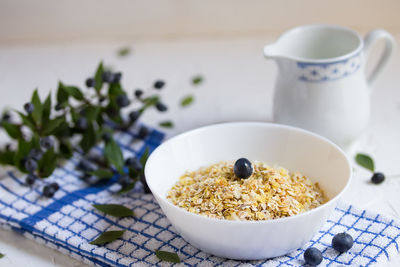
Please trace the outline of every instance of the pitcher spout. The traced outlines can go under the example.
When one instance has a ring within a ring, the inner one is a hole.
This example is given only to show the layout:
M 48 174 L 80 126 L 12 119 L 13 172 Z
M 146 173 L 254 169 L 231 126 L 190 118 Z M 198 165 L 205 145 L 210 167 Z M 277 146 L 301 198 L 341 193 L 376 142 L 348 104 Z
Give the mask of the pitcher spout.
M 275 59 L 281 56 L 277 47 L 276 48 L 276 44 L 269 44 L 271 45 L 266 45 L 264 48 L 264 56 L 268 59 Z

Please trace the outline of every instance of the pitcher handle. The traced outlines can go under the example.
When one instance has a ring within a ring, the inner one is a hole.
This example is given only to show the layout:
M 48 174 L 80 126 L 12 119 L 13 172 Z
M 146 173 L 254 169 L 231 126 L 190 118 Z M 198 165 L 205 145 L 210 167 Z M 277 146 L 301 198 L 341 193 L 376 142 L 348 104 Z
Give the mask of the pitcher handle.
M 378 62 L 372 71 L 367 79 L 367 82 L 370 88 L 372 87 L 375 82 L 377 78 L 388 62 L 394 51 L 396 44 L 394 39 L 392 35 L 386 31 L 382 29 L 371 30 L 365 37 L 364 40 L 364 51 L 366 63 L 368 60 L 369 54 L 368 52 L 371 46 L 379 40 L 384 38 L 385 44 L 384 50 Z

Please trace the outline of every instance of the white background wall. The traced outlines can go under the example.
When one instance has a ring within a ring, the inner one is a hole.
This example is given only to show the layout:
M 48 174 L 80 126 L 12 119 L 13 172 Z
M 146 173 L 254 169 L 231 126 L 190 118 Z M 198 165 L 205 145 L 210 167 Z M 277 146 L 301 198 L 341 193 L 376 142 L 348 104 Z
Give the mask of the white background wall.
M 334 1 L 322 0 L 145 0 L 0 0 L 0 42 L 36 42 L 78 40 L 121 40 L 159 38 L 190 37 L 224 37 L 267 34 L 273 32 L 279 32 L 301 24 L 314 23 L 326 23 L 341 24 L 363 31 L 378 27 L 382 27 L 394 31 L 400 28 L 400 0 L 338 0 Z

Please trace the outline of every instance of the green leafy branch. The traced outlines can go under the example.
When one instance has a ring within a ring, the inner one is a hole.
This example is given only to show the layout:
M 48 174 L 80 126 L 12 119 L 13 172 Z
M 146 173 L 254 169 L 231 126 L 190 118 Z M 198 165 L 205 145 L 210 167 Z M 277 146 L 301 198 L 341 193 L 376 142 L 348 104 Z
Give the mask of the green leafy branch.
M 121 193 L 128 191 L 133 187 L 136 181 L 140 180 L 144 183 L 145 191 L 149 192 L 143 176 L 143 166 L 148 155 L 148 150 L 141 159 L 124 159 L 121 149 L 113 137 L 114 133 L 120 130 L 125 130 L 134 125 L 147 109 L 154 107 L 161 112 L 167 111 L 167 107 L 161 101 L 160 94 L 155 94 L 144 97 L 142 90 L 136 90 L 133 99 L 129 98 L 121 83 L 122 74 L 118 72 L 114 73 L 108 70 L 100 63 L 97 68 L 94 75 L 86 80 L 87 89 L 84 91 L 78 87 L 59 81 L 55 97 L 56 102 L 53 106 L 51 91 L 43 101 L 35 89 L 30 100 L 25 104 L 23 111 L 14 110 L 18 117 L 18 121 L 13 120 L 10 111 L 4 112 L 1 121 L 1 125 L 12 141 L 4 148 L 0 150 L 0 164 L 14 166 L 20 171 L 27 174 L 26 183 L 31 186 L 38 178 L 45 178 L 50 176 L 58 164 L 72 156 L 75 151 L 80 152 L 85 156 L 79 166 L 85 180 L 94 176 L 96 181 L 111 178 L 116 174 L 120 175 Z M 93 158 L 90 154 L 91 148 L 100 143 L 104 144 L 103 157 Z M 44 187 L 42 192 L 50 198 L 58 189 L 58 185 L 53 183 Z M 150 131 L 142 125 L 139 131 L 138 138 L 143 140 Z M 137 108 L 129 112 L 127 116 L 123 116 L 122 111 L 132 104 L 136 104 Z M 161 90 L 166 83 L 162 81 L 156 81 L 153 89 Z

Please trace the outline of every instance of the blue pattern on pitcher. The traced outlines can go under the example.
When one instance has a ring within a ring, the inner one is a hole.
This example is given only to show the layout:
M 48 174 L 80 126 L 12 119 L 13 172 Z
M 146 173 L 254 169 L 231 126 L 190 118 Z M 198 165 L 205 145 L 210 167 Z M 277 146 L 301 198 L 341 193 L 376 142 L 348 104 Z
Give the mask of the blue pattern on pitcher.
M 331 81 L 343 78 L 348 76 L 356 72 L 361 66 L 361 54 L 358 54 L 353 57 L 345 60 L 335 62 L 323 63 L 315 63 L 297 62 L 297 66 L 301 69 L 300 72 L 299 80 L 307 82 L 318 82 Z

